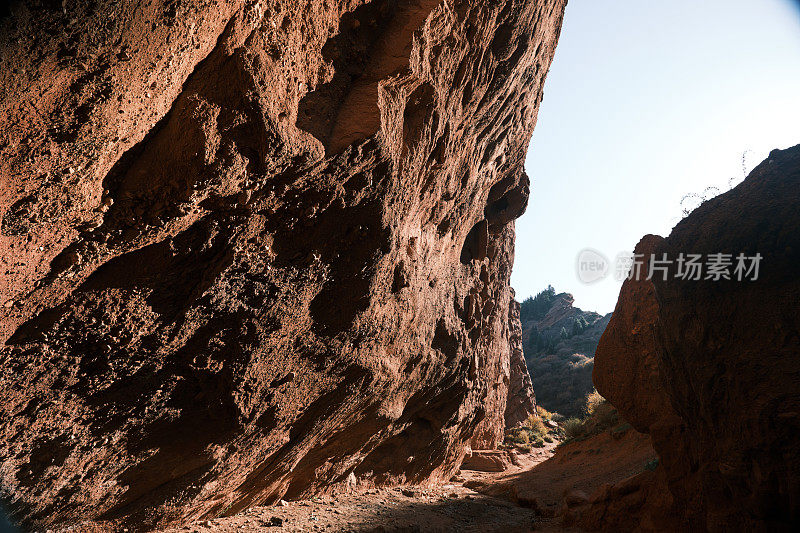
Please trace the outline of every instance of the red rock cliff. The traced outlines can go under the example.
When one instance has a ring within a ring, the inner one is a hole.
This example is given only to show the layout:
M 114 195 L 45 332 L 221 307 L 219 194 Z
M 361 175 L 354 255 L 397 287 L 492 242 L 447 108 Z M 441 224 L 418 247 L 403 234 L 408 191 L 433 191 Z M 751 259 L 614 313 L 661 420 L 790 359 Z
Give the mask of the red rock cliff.
M 529 182 L 521 169 L 561 24 L 565 0 L 324 1 L 160 0 L 148 3 L 100 1 L 17 3 L 0 23 L 0 245 L 3 276 L 0 286 L 2 488 L 16 518 L 39 528 L 81 520 L 114 521 L 140 526 L 234 513 L 253 504 L 300 497 L 349 478 L 422 482 L 450 477 L 471 438 L 486 448 L 501 440 L 509 371 L 509 276 L 513 257 L 514 219 L 526 209 Z

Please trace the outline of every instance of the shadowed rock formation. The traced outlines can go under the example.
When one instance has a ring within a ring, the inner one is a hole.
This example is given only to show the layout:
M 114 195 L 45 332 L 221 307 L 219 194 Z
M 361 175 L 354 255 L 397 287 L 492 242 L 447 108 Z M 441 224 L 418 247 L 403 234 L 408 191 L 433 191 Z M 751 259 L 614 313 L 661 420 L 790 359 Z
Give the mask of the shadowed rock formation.
M 624 283 L 616 310 L 596 352 L 594 378 L 598 391 L 611 401 L 637 430 L 650 433 L 661 464 L 641 488 L 653 483 L 668 486 L 674 502 L 671 511 L 681 529 L 719 531 L 762 531 L 793 530 L 800 522 L 800 340 L 800 286 L 797 267 L 800 262 L 800 221 L 796 210 L 800 202 L 800 147 L 774 152 L 738 187 L 703 204 L 677 226 L 668 238 L 647 236 L 636 251 L 674 260 L 681 254 L 732 254 L 731 280 L 676 280 L 677 264 L 673 264 L 665 281 L 659 273 L 651 281 L 628 281 Z M 737 255 L 762 256 L 758 279 L 738 281 L 735 270 Z M 613 499 L 596 503 L 607 507 L 605 517 L 613 516 Z
M 512 299 L 509 304 L 510 354 L 510 379 L 508 389 L 505 416 L 505 424 L 507 428 L 511 428 L 528 419 L 531 415 L 536 414 L 536 400 L 530 374 L 526 364 L 522 346 L 523 342 L 522 325 L 520 321 L 520 305 L 517 301 Z
M 100 1 L 17 2 L 0 22 L 0 267 L 1 483 L 11 513 L 26 525 L 41 528 L 87 520 L 108 528 L 117 522 L 136 528 L 234 513 L 255 504 L 302 497 L 347 480 L 427 482 L 450 478 L 469 445 L 489 449 L 502 440 L 510 370 L 509 313 L 515 218 L 526 209 L 529 181 L 521 169 L 563 17 L 565 0 L 324 1 L 160 0 L 148 3 Z

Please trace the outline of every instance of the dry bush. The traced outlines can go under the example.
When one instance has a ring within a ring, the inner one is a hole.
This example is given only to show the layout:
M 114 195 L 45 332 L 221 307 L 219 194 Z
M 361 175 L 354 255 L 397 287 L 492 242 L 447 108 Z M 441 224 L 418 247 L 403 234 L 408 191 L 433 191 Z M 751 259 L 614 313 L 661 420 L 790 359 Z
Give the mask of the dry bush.
M 605 399 L 594 389 L 586 398 L 586 413 L 589 417 L 594 414 L 598 407 L 604 403 L 607 403 Z
M 504 444 L 511 446 L 515 446 L 525 451 L 525 448 L 536 447 L 544 447 L 546 442 L 553 442 L 554 438 L 558 436 L 558 432 L 548 427 L 543 416 L 531 415 L 521 426 L 507 431 Z M 551 414 L 544 411 L 549 415 Z
M 530 439 L 529 433 L 523 428 L 516 428 L 511 430 L 507 433 L 505 438 L 506 444 L 519 445 L 525 445 L 529 443 Z
M 579 438 L 584 436 L 585 430 L 584 423 L 581 419 L 575 418 L 569 418 L 562 423 L 561 426 L 563 429 L 567 440 L 571 440 Z
M 537 405 L 536 409 L 539 417 L 544 420 L 551 420 L 553 417 L 553 413 L 552 413 L 541 406 Z
M 533 436 L 540 436 L 542 437 L 549 433 L 549 429 L 542 418 L 534 416 L 528 418 L 525 424 L 525 426 Z
M 583 438 L 596 435 L 606 430 L 611 429 L 618 425 L 622 421 L 619 416 L 617 409 L 606 400 L 595 390 L 587 396 L 583 418 L 571 418 L 561 423 L 565 436 L 565 442 L 575 439 Z

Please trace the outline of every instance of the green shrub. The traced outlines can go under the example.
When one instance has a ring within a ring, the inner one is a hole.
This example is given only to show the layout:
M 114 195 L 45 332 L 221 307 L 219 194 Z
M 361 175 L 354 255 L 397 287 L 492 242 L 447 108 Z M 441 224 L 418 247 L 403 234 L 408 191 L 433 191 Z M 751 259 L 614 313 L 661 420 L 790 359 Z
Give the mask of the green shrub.
M 544 422 L 542 418 L 534 416 L 530 416 L 526 422 L 524 427 L 529 431 L 532 436 L 541 437 L 549 433 L 549 429 Z
M 590 433 L 595 434 L 614 426 L 619 422 L 619 417 L 617 409 L 612 405 L 595 390 L 587 396 L 586 402 L 584 423 L 590 427 Z
M 606 402 L 595 411 L 595 418 L 600 429 L 606 429 L 616 425 L 619 421 L 619 415 L 617 409 L 610 404 Z
M 617 409 L 606 400 L 595 390 L 586 397 L 583 418 L 572 418 L 560 423 L 567 441 L 580 438 L 592 436 L 612 428 L 615 428 L 621 423 L 628 425 L 620 419 Z

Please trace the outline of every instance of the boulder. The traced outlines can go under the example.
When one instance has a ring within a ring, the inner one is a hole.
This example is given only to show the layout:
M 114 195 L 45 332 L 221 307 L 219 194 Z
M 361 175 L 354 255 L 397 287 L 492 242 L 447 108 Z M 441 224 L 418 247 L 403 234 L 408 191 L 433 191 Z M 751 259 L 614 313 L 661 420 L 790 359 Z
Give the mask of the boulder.
M 464 460 L 461 466 L 461 470 L 469 470 L 485 472 L 500 472 L 508 470 L 518 462 L 513 452 L 505 450 L 473 450 Z

